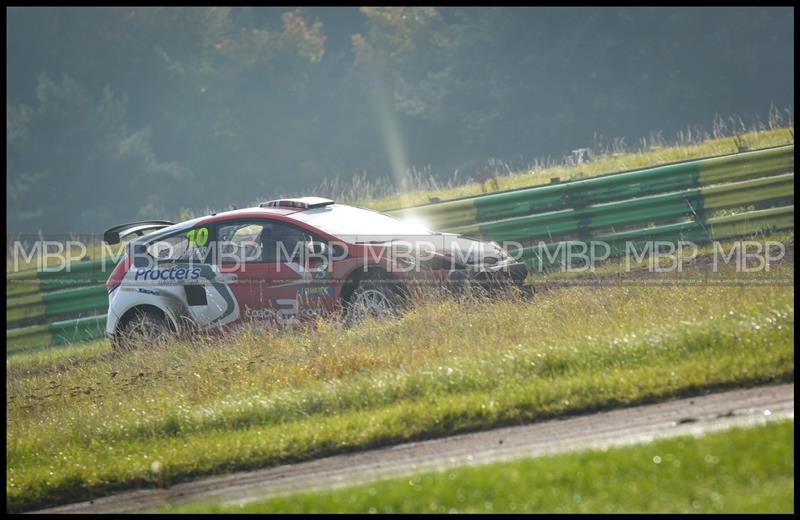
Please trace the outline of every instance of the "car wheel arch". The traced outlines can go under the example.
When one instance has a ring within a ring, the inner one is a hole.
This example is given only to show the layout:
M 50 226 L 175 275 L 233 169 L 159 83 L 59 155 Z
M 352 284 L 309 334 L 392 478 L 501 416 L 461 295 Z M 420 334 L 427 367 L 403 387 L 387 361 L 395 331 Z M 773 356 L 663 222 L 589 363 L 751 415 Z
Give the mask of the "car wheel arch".
M 396 276 L 386 270 L 383 266 L 375 264 L 369 264 L 366 269 L 360 268 L 356 268 L 345 278 L 345 282 L 342 289 L 340 300 L 343 304 L 348 301 L 360 282 L 368 275 L 373 274 L 378 274 L 382 277 L 397 281 L 397 288 L 402 286 Z
M 121 316 L 117 324 L 116 329 L 118 331 L 122 330 L 128 323 L 136 317 L 137 313 L 155 313 L 166 320 L 169 326 L 175 332 L 177 329 L 176 321 L 172 313 L 156 305 L 150 304 L 136 304 L 127 309 Z

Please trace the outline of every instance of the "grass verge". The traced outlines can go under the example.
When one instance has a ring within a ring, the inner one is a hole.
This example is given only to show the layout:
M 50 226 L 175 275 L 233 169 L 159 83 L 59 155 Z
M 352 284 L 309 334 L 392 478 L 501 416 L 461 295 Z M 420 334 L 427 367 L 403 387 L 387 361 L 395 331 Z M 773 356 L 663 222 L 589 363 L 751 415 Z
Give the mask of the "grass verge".
M 688 436 L 656 441 L 650 444 L 558 455 L 476 467 L 464 467 L 321 492 L 300 493 L 239 506 L 204 505 L 196 504 L 164 511 L 186 513 L 538 513 L 794 513 L 794 425 L 792 420 L 758 427 L 714 433 L 698 438 Z
M 417 307 L 397 321 L 367 322 L 351 329 L 326 321 L 292 332 L 246 330 L 223 339 L 211 337 L 118 355 L 101 342 L 63 352 L 19 354 L 7 360 L 7 510 L 17 511 L 83 499 L 117 489 L 168 484 L 201 476 L 296 461 L 345 451 L 663 399 L 733 386 L 793 380 L 793 286 L 675 286 L 576 287 L 545 293 L 529 301 L 440 301 Z
M 439 186 L 431 179 L 409 179 L 409 185 L 420 184 L 420 188 L 410 188 L 392 193 L 363 197 L 363 179 L 348 189 L 341 188 L 333 195 L 336 200 L 381 211 L 427 203 L 434 199 L 445 200 L 546 184 L 556 177 L 563 181 L 580 179 L 613 173 L 738 152 L 740 143 L 752 150 L 794 143 L 793 128 L 778 128 L 767 130 L 751 131 L 736 136 L 708 139 L 696 142 L 686 142 L 670 145 L 658 140 L 640 151 L 610 151 L 594 156 L 590 161 L 579 164 L 572 163 L 536 165 L 522 171 L 500 172 L 485 175 L 484 183 L 469 178 L 463 183 L 449 181 L 447 186 Z M 389 191 L 388 187 L 382 191 Z

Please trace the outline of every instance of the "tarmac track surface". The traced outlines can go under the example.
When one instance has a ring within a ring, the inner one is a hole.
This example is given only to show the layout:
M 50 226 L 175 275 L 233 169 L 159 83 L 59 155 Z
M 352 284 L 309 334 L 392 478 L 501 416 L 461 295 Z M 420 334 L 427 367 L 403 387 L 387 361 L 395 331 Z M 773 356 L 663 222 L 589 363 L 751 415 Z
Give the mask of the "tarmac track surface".
M 35 512 L 82 513 L 141 512 L 161 507 L 195 502 L 218 501 L 228 504 L 236 504 L 292 492 L 325 489 L 465 465 L 481 464 L 576 450 L 593 449 L 648 442 L 654 439 L 685 435 L 697 435 L 739 426 L 751 426 L 774 420 L 794 419 L 794 383 L 730 391 L 591 414 L 465 434 L 328 457 L 310 461 L 208 478 L 174 485 L 168 488 L 127 491 L 90 501 L 60 506 Z

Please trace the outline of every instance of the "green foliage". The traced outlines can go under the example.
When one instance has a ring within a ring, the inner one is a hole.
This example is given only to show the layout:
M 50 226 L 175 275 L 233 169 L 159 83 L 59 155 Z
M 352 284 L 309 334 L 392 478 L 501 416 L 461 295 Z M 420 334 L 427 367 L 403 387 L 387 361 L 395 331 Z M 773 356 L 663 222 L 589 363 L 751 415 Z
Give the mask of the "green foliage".
M 792 125 L 792 112 L 770 111 L 768 121 L 759 121 L 758 114 L 793 104 L 792 20 L 783 9 L 625 9 L 368 7 L 331 9 L 126 7 L 122 8 L 13 8 L 8 11 L 7 176 L 9 227 L 16 232 L 93 232 L 125 219 L 174 215 L 178 208 L 223 208 L 255 198 L 305 193 L 325 179 L 355 177 L 396 182 L 411 168 L 426 169 L 440 185 L 457 169 L 462 183 L 483 174 L 489 159 L 501 159 L 514 171 L 526 169 L 536 157 L 561 157 L 576 148 L 591 148 L 595 155 L 610 147 L 611 136 L 635 142 L 657 128 L 669 136 L 689 126 L 693 142 L 706 136 L 696 125 L 714 120 L 714 131 L 730 135 L 752 128 Z M 53 201 L 78 210 L 53 214 Z M 716 114 L 741 114 L 742 120 L 724 120 Z
M 74 80 L 65 75 L 58 83 L 43 74 L 38 80 L 36 106 L 21 105 L 11 108 L 7 115 L 7 160 L 10 173 L 7 177 L 8 198 L 7 215 L 11 223 L 28 220 L 48 229 L 45 223 L 63 220 L 65 207 L 76 208 L 72 218 L 77 228 L 98 233 L 114 214 L 106 204 L 86 204 L 87 193 L 97 201 L 113 200 L 118 209 L 134 217 L 166 213 L 164 202 L 179 191 L 179 183 L 188 178 L 188 172 L 178 164 L 158 162 L 152 149 L 150 127 L 129 132 L 125 123 L 128 101 L 126 96 L 117 96 L 108 88 L 104 88 L 99 98 L 95 99 Z

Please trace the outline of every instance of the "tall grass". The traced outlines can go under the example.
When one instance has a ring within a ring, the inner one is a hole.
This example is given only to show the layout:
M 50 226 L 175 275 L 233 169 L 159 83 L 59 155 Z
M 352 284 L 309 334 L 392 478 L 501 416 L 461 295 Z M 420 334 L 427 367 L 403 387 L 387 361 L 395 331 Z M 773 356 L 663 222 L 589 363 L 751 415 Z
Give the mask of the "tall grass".
M 321 322 L 294 331 L 248 330 L 223 338 L 209 337 L 116 355 L 103 343 L 94 343 L 65 352 L 19 354 L 7 359 L 7 504 L 13 510 L 80 498 L 109 489 L 172 482 L 201 475 L 279 463 L 353 449 L 655 399 L 727 385 L 791 379 L 793 375 L 793 288 L 772 286 L 746 287 L 703 286 L 645 287 L 626 286 L 598 289 L 578 287 L 543 294 L 531 301 L 444 300 L 414 308 L 398 321 L 369 321 L 349 329 L 336 322 Z M 151 471 L 155 459 L 163 469 Z

